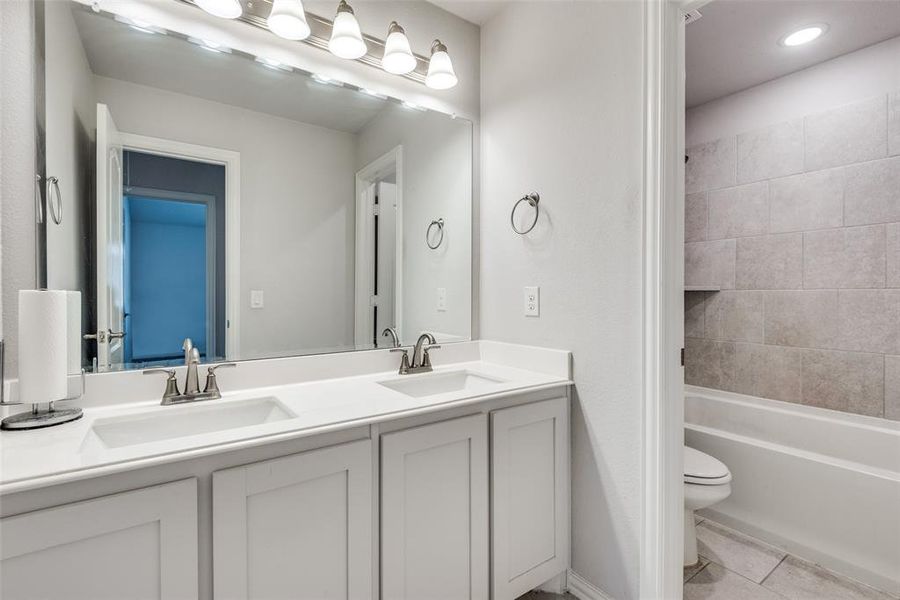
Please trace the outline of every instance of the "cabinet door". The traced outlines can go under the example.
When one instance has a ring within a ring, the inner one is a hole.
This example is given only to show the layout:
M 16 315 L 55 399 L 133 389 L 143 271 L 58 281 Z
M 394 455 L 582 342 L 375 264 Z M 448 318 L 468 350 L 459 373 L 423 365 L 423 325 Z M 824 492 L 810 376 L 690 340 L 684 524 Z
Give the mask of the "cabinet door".
M 214 592 L 217 600 L 296 598 L 323 600 L 339 599 L 348 600 L 369 599 L 372 595 L 372 519 L 373 513 L 371 440 L 364 440 L 215 472 L 213 476 L 213 552 Z
M 0 598 L 29 599 L 143 600 L 153 598 L 180 600 L 196 598 L 198 594 L 198 578 L 197 483 L 195 478 L 0 519 L 0 536 L 3 540 L 0 557 Z
M 491 414 L 492 440 L 492 571 L 494 600 L 511 600 L 536 587 L 566 570 L 569 562 L 569 454 L 568 401 L 566 397 L 496 411 Z
M 391 600 L 486 600 L 488 596 L 488 521 L 487 422 L 485 414 L 468 417 L 383 435 L 381 485 L 382 597 Z

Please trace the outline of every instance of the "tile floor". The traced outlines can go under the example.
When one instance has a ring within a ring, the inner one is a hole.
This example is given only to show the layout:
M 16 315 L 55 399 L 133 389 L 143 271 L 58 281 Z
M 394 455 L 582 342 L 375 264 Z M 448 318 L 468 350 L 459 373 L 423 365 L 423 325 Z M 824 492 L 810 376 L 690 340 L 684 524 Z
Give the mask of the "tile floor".
M 833 573 L 788 554 L 777 548 L 708 520 L 699 519 L 697 527 L 698 549 L 701 559 L 698 565 L 684 569 L 684 600 L 898 600 L 895 597 Z

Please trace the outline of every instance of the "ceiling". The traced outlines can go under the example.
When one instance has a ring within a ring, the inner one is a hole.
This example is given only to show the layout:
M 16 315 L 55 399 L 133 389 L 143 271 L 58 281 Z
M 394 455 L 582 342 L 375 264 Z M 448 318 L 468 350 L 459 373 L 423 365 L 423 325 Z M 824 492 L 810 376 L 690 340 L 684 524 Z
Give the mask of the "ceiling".
M 245 57 L 229 54 L 211 52 L 176 36 L 143 33 L 111 19 L 73 6 L 75 21 L 92 71 L 97 75 L 176 92 L 331 129 L 355 133 L 392 103 L 354 90 L 316 82 L 304 74 L 273 70 Z
M 900 35 L 900 0 L 717 0 L 700 9 L 703 18 L 687 25 L 686 46 L 686 105 L 692 107 L 728 95 L 853 51 Z M 804 26 L 821 23 L 829 25 L 828 31 L 818 39 L 805 46 L 785 47 L 778 43 L 783 36 Z
M 469 0 L 428 0 L 433 4 L 457 16 L 474 24 L 481 26 L 501 10 L 508 2 L 508 0 L 489 0 L 485 1 Z

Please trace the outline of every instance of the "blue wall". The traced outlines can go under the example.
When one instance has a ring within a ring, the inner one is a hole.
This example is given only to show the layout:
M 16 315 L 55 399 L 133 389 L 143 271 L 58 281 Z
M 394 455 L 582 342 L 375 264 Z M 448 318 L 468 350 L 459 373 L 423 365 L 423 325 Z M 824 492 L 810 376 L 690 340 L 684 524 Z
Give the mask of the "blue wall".
M 207 207 L 203 204 L 130 196 L 125 199 L 129 217 L 126 268 L 129 281 L 126 310 L 129 315 L 130 361 L 149 360 L 182 356 L 182 339 L 190 336 L 201 353 L 206 355 L 206 233 Z

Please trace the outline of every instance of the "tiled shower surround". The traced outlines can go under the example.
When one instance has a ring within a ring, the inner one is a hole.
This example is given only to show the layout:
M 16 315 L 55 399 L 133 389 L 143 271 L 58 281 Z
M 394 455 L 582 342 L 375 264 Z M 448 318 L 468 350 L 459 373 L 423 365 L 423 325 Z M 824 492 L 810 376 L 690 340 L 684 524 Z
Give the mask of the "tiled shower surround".
M 686 169 L 685 278 L 686 286 L 718 286 L 721 292 L 685 292 L 686 383 L 837 410 L 900 420 L 900 96 L 897 92 L 688 148 Z

